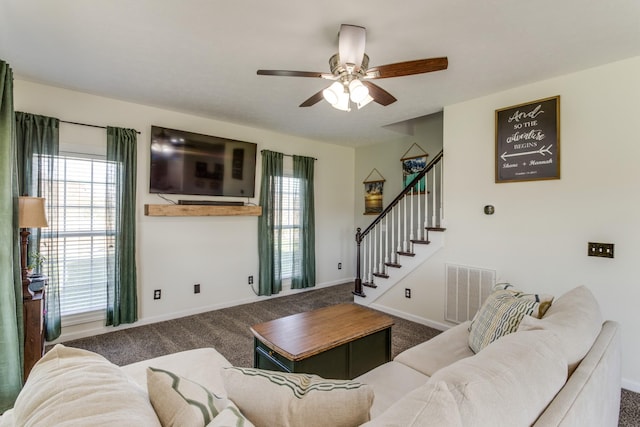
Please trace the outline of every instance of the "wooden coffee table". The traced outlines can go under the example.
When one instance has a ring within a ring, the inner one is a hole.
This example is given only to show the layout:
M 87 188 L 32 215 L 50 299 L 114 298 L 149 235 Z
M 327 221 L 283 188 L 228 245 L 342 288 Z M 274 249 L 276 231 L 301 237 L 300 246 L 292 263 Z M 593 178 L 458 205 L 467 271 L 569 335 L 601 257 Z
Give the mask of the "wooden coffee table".
M 250 328 L 254 336 L 254 367 L 264 369 L 288 372 L 300 372 L 316 374 L 325 378 L 351 379 L 391 360 L 391 328 L 394 321 L 388 316 L 355 304 L 341 304 L 297 314 L 254 325 Z

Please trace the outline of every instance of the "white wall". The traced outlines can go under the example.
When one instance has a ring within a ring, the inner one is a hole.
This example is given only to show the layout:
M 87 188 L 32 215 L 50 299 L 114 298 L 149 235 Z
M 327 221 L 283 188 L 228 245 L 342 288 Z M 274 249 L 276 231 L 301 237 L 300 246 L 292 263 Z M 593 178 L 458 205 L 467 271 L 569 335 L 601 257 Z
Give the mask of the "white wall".
M 137 210 L 138 286 L 140 324 L 167 319 L 250 301 L 257 299 L 247 281 L 249 274 L 258 279 L 257 217 L 144 217 L 144 204 L 166 203 L 155 195 L 148 193 L 150 129 L 152 124 L 199 133 L 258 143 L 258 150 L 267 149 L 317 158 L 315 175 L 317 287 L 347 282 L 353 278 L 353 215 L 354 149 L 312 141 L 258 129 L 48 86 L 16 79 L 14 92 L 15 110 L 56 117 L 62 120 L 139 129 L 138 143 Z M 78 151 L 105 152 L 106 130 L 66 124 L 60 124 L 61 147 Z M 112 330 L 95 324 L 63 327 L 62 340 Z M 256 197 L 250 202 L 258 203 L 261 158 L 258 154 Z M 162 299 L 153 301 L 153 289 L 162 289 Z M 193 294 L 194 283 L 201 283 L 201 294 Z M 339 262 L 343 265 L 342 271 L 336 268 Z M 201 200 L 207 197 L 190 197 Z
M 427 162 L 431 161 L 442 149 L 443 119 L 443 113 L 436 113 L 408 122 L 409 130 L 413 135 L 409 136 L 398 134 L 397 141 L 364 146 L 356 148 L 354 195 L 355 203 L 355 221 L 357 227 L 365 228 L 377 217 L 373 215 L 364 215 L 365 208 L 364 197 L 364 187 L 363 182 L 375 167 L 385 179 L 383 190 L 383 208 L 387 207 L 402 190 L 402 170 L 400 158 L 411 148 L 409 155 L 421 155 L 421 149 L 411 146 L 415 143 L 428 154 Z M 378 175 L 374 173 L 369 180 L 378 179 Z
M 383 299 L 381 303 L 390 309 L 403 311 L 422 318 L 443 322 L 444 308 L 444 263 L 453 263 L 495 269 L 499 280 L 508 281 L 524 290 L 560 295 L 578 285 L 586 285 L 595 295 L 600 304 L 604 318 L 621 322 L 623 346 L 623 387 L 640 392 L 640 342 L 637 338 L 637 328 L 640 323 L 640 277 L 637 266 L 640 248 L 640 141 L 638 130 L 640 110 L 640 57 L 631 59 L 525 86 L 447 107 L 444 116 L 444 135 L 446 244 L 444 248 Z M 498 184 L 494 183 L 495 149 L 494 113 L 497 109 L 556 95 L 561 95 L 561 180 Z M 615 259 L 587 257 L 588 241 L 615 243 Z M 495 205 L 496 213 L 489 217 L 482 212 L 485 204 Z M 404 287 L 414 287 L 411 301 L 401 296 Z

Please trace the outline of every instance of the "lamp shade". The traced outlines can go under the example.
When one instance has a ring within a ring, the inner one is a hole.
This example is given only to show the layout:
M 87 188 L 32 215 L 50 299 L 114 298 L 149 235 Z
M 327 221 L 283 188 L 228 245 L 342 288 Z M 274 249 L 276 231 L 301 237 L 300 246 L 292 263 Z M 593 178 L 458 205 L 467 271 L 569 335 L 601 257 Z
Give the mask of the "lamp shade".
M 19 228 L 35 228 L 48 227 L 48 224 L 45 212 L 45 199 L 38 197 L 21 196 L 19 199 Z

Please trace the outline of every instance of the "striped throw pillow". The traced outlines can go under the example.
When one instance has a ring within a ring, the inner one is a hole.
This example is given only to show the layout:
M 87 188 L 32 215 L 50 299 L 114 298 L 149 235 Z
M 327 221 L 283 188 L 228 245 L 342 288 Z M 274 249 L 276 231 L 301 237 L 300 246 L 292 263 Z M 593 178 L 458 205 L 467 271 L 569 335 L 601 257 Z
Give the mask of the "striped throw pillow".
M 222 425 L 228 425 L 249 427 L 253 424 L 246 420 L 234 404 L 227 399 L 216 395 L 200 384 L 165 370 L 149 367 L 147 371 L 147 387 L 150 401 L 163 427 L 173 426 L 180 427 L 200 427 Z
M 339 427 L 358 426 L 370 420 L 369 410 L 373 402 L 373 389 L 369 386 L 352 380 L 328 380 L 315 375 L 279 372 L 250 368 L 231 367 L 233 368 L 223 368 L 222 375 L 229 399 L 235 403 L 246 417 L 258 427 L 285 427 L 290 426 Z
M 476 314 L 469 327 L 469 346 L 475 354 L 491 343 L 501 337 L 516 331 L 521 321 L 525 315 L 541 318 L 552 303 L 553 297 L 535 294 L 526 294 L 516 290 L 509 284 L 499 284 L 493 287 L 493 291 Z

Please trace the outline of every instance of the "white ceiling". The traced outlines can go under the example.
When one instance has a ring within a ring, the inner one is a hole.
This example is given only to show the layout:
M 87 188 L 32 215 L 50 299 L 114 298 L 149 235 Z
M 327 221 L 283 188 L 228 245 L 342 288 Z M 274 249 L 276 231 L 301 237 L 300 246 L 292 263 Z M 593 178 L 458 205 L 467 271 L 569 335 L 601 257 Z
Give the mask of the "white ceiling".
M 242 0 L 230 1 L 196 0 L 0 0 L 0 58 L 9 63 L 19 78 L 256 127 L 342 145 L 355 146 L 398 139 L 398 134 L 383 126 L 442 111 L 443 106 L 598 65 L 640 55 L 640 0 L 596 0 L 442 0 L 366 1 Z M 447 71 L 374 81 L 399 99 L 386 108 L 376 104 L 346 113 L 336 110 L 323 101 L 310 108 L 298 108 L 300 103 L 331 83 L 323 79 L 257 76 L 258 68 L 329 72 L 328 58 L 337 51 L 337 33 L 341 22 L 367 27 L 366 49 L 371 66 L 446 55 L 450 63 Z

